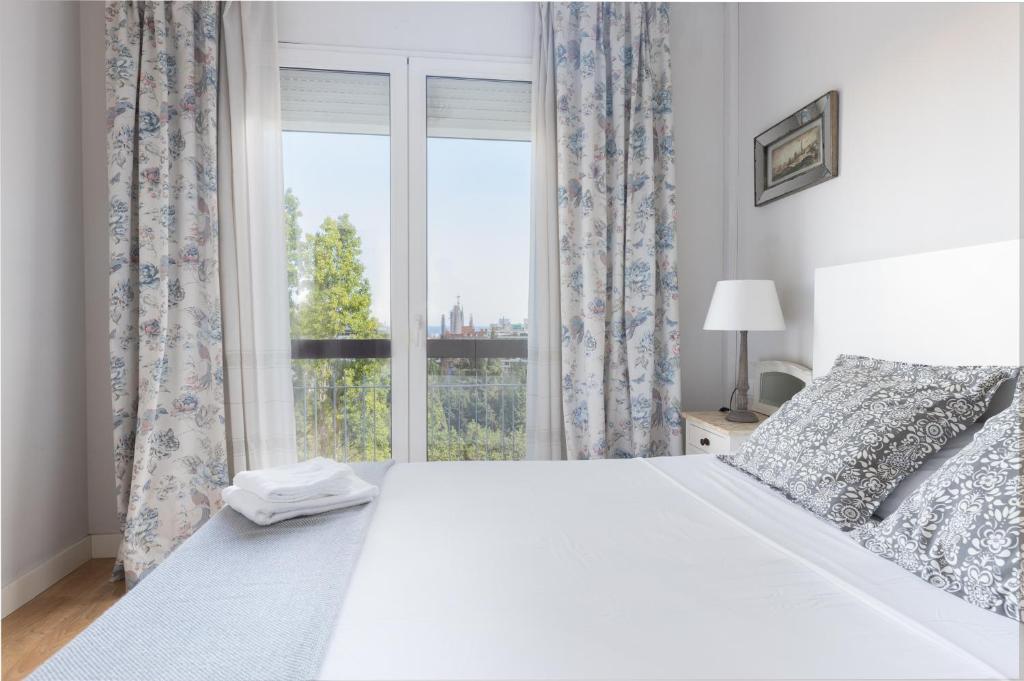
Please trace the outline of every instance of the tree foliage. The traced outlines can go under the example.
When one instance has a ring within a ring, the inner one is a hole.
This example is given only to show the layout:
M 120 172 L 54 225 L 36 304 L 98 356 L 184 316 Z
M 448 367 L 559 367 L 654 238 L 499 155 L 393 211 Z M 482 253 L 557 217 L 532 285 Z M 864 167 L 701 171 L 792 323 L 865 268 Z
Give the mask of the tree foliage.
M 362 252 L 361 238 L 345 213 L 337 218 L 325 218 L 317 232 L 306 237 L 303 249 L 307 259 L 306 278 L 307 298 L 299 308 L 296 331 L 302 338 L 343 338 L 368 339 L 378 335 L 380 324 L 373 316 L 371 290 L 361 258 Z
M 325 218 L 314 233 L 304 233 L 298 220 L 302 217 L 299 198 L 289 188 L 285 195 L 285 227 L 291 331 L 293 339 L 368 339 L 382 337 L 385 331 L 372 312 L 372 290 L 362 262 L 362 242 L 348 214 Z M 525 362 L 448 360 L 428 362 L 431 388 L 427 394 L 428 450 L 432 459 L 466 459 L 522 458 L 525 450 Z M 374 359 L 293 360 L 297 437 L 302 456 L 324 456 L 346 460 L 382 460 L 391 458 L 391 396 L 390 361 Z
M 287 276 L 289 296 L 289 310 L 293 334 L 296 327 L 296 314 L 300 289 L 301 268 L 304 263 L 305 259 L 300 252 L 302 245 L 302 230 L 298 220 L 302 215 L 299 205 L 299 201 L 290 188 L 286 190 L 284 201 L 285 213 L 286 247 L 287 261 Z

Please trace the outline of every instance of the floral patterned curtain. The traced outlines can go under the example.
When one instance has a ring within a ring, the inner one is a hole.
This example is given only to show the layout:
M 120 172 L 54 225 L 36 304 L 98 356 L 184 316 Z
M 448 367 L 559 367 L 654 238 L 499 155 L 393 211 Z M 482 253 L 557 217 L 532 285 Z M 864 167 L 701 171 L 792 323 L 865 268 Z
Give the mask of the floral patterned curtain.
M 681 454 L 681 425 L 679 373 L 678 287 L 676 273 L 674 163 L 668 5 L 663 3 L 558 3 L 554 8 L 555 84 L 557 107 L 557 165 L 562 335 L 562 396 L 569 458 L 629 457 Z
M 118 511 L 123 535 L 115 573 L 122 571 L 130 587 L 204 523 L 220 505 L 220 488 L 227 484 L 218 254 L 216 133 L 218 33 L 217 4 L 212 2 L 109 2 L 106 7 L 106 84 L 108 115 L 107 141 L 110 237 L 110 360 Z

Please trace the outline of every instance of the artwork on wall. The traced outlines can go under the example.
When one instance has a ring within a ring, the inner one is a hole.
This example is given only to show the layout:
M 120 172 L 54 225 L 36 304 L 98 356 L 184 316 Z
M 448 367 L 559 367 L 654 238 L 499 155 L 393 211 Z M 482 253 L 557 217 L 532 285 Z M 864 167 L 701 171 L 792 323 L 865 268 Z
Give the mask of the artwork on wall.
M 754 140 L 755 205 L 760 206 L 838 176 L 838 91 L 831 91 L 760 134 Z

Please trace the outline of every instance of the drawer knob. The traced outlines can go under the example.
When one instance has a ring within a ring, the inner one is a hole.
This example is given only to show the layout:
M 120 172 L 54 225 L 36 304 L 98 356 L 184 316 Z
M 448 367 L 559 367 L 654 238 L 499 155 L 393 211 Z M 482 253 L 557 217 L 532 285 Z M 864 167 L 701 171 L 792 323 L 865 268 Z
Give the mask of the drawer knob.
M 709 446 L 711 441 L 707 438 L 701 438 L 699 442 L 703 446 Z

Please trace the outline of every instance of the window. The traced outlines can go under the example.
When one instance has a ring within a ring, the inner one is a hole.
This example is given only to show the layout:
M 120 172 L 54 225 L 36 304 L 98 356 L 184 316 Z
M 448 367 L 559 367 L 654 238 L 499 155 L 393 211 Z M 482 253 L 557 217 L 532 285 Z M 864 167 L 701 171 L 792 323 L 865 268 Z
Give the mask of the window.
M 283 176 L 285 181 L 285 214 L 297 443 L 303 455 L 352 460 L 378 460 L 391 458 L 392 413 L 390 343 L 390 161 L 390 88 L 389 75 L 306 69 L 281 70 Z
M 530 87 L 521 63 L 421 59 L 282 46 L 281 96 L 296 426 L 301 456 L 326 456 L 343 460 L 521 459 L 525 452 L 525 397 L 528 279 L 530 141 Z
M 530 84 L 525 82 L 428 77 L 426 82 L 427 124 L 427 192 L 428 318 L 434 323 L 429 326 L 427 381 L 427 460 L 518 459 L 525 455 L 525 399 L 530 203 Z

